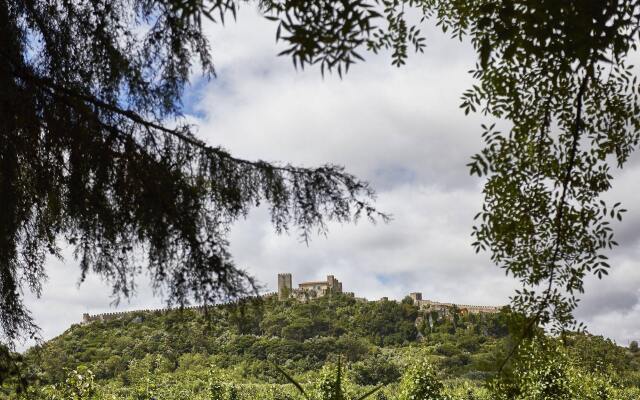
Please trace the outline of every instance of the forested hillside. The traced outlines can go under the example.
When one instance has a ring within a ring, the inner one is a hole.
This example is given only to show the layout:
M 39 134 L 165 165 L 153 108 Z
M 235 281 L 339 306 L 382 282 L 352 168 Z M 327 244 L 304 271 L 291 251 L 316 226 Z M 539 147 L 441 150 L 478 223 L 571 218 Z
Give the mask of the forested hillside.
M 417 366 L 427 363 L 450 396 L 463 392 L 470 396 L 484 396 L 485 383 L 496 375 L 497 368 L 508 352 L 512 341 L 508 328 L 511 317 L 508 308 L 497 314 L 465 314 L 454 308 L 448 313 L 427 312 L 413 305 L 412 300 L 363 302 L 348 296 L 334 295 L 304 303 L 293 300 L 283 302 L 270 298 L 211 308 L 205 313 L 192 310 L 161 312 L 133 312 L 110 320 L 74 325 L 60 336 L 25 353 L 23 362 L 26 378 L 31 384 L 29 392 L 33 398 L 61 398 L 65 386 L 91 383 L 94 398 L 157 399 L 208 397 L 217 383 L 228 398 L 230 392 L 250 398 L 259 390 L 265 398 L 294 398 L 295 390 L 279 367 L 298 380 L 312 386 L 334 371 L 339 360 L 345 369 L 344 379 L 350 390 L 378 385 L 386 385 L 377 395 L 392 398 L 403 377 Z M 563 342 L 561 353 L 569 365 L 591 373 L 598 370 L 612 381 L 607 384 L 627 389 L 640 386 L 640 353 L 616 346 L 609 340 L 584 334 L 571 334 L 561 340 L 547 339 L 556 344 Z M 508 364 L 506 375 L 515 367 Z

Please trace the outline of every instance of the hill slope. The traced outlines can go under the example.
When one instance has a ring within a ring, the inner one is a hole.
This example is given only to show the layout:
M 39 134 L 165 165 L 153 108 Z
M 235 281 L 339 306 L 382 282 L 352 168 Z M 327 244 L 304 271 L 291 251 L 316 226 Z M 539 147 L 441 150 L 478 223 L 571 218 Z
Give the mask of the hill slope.
M 247 301 L 237 306 L 232 305 L 220 306 L 210 309 L 207 314 L 192 310 L 164 312 L 132 312 L 112 320 L 73 326 L 63 334 L 39 348 L 30 349 L 26 357 L 39 367 L 45 382 L 59 381 L 63 375 L 63 368 L 74 368 L 81 364 L 90 367 L 98 379 L 111 379 L 125 372 L 130 361 L 142 359 L 149 354 L 163 355 L 176 368 L 189 357 L 224 367 L 243 365 L 248 377 L 269 381 L 272 376 L 268 361 L 283 363 L 299 374 L 320 368 L 330 355 L 343 354 L 350 362 L 363 361 L 384 349 L 416 346 L 420 342 L 425 342 L 434 348 L 434 354 L 443 356 L 448 371 L 455 374 L 468 373 L 485 368 L 483 359 L 507 333 L 502 315 L 471 315 L 449 318 L 436 314 L 431 316 L 433 328 L 426 323 L 416 325 L 416 319 L 420 317 L 427 321 L 429 317 L 421 312 L 407 299 L 400 303 L 392 301 L 361 302 L 347 296 L 335 295 L 304 303 L 293 300 L 282 302 L 270 297 L 263 302 Z
M 249 300 L 237 304 L 213 307 L 205 313 L 194 310 L 159 312 L 131 312 L 114 319 L 73 326 L 63 334 L 40 347 L 30 349 L 24 356 L 32 374 L 41 385 L 62 383 L 70 370 L 86 368 L 92 371 L 98 384 L 128 393 L 121 398 L 131 398 L 127 388 L 135 387 L 146 376 L 166 376 L 170 382 L 182 382 L 186 385 L 204 385 L 202 379 L 214 369 L 223 372 L 226 380 L 256 385 L 287 383 L 276 364 L 304 381 L 316 379 L 320 370 L 339 356 L 348 363 L 349 379 L 356 385 L 396 384 L 406 367 L 426 358 L 435 366 L 441 379 L 477 386 L 495 374 L 497 363 L 503 359 L 511 343 L 507 328 L 510 316 L 507 308 L 498 314 L 462 314 L 453 309 L 445 315 L 418 309 L 408 297 L 401 302 L 389 301 L 363 302 L 344 295 L 334 295 L 303 303 L 293 300 L 281 302 L 272 297 L 263 301 Z M 604 338 L 575 333 L 564 338 L 570 353 L 586 370 L 607 369 L 615 371 L 621 382 L 629 386 L 640 386 L 640 359 L 637 354 L 621 348 Z

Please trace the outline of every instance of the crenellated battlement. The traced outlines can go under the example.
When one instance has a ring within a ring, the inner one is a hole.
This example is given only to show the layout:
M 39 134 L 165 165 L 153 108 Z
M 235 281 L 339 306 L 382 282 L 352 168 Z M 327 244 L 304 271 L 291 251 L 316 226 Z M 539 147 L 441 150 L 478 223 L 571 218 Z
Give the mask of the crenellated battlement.
M 278 297 L 280 300 L 293 299 L 304 301 L 324 296 L 330 293 L 344 293 L 342 283 L 332 275 L 328 275 L 326 281 L 319 281 L 303 282 L 298 284 L 298 288 L 292 288 L 292 273 L 280 273 L 278 276 Z M 499 313 L 502 307 L 491 306 L 448 303 L 444 303 L 423 299 L 421 292 L 412 292 L 409 295 L 417 306 L 424 309 L 429 309 L 448 312 L 448 309 L 456 307 L 463 313 L 467 312 L 472 314 L 483 313 Z M 380 301 L 388 301 L 388 297 L 382 297 Z
M 97 321 L 108 321 L 140 313 L 149 314 L 162 314 L 173 311 L 186 310 L 200 312 L 204 313 L 208 307 L 215 307 L 228 305 L 237 303 L 237 301 L 229 301 L 207 306 L 202 305 L 171 308 L 171 307 L 152 309 L 140 309 L 124 311 L 110 312 L 95 314 L 84 313 L 82 317 L 82 324 L 85 324 Z M 277 292 L 270 292 L 261 295 L 243 298 L 243 300 L 253 299 L 251 298 L 260 299 L 264 299 L 277 296 Z
M 462 312 L 466 312 L 474 314 L 483 313 L 499 313 L 502 307 L 481 305 L 475 305 L 451 303 L 446 303 L 429 300 L 424 300 L 422 297 L 422 293 L 418 292 L 414 292 L 409 295 L 417 306 L 424 309 L 430 309 L 436 311 L 445 311 L 455 307 Z
M 282 300 L 291 298 L 301 301 L 306 301 L 333 293 L 343 293 L 348 296 L 355 297 L 352 292 L 343 292 L 342 283 L 332 275 L 328 275 L 326 281 L 303 282 L 293 289 L 291 273 L 278 274 L 278 291 L 266 293 L 259 296 L 245 298 L 241 300 L 275 298 Z M 499 313 L 502 307 L 478 305 L 447 303 L 423 299 L 421 292 L 413 292 L 408 295 L 420 309 L 447 314 L 455 307 L 461 312 L 474 314 L 485 313 Z M 201 305 L 178 308 L 140 309 L 136 310 L 101 313 L 92 315 L 85 312 L 82 317 L 82 325 L 96 321 L 105 321 L 117 319 L 138 313 L 165 313 L 178 310 L 189 310 L 203 313 L 208 308 Z M 239 301 L 231 301 L 208 306 L 213 307 L 235 304 Z M 363 301 L 367 300 L 362 298 L 356 298 Z
M 158 308 L 160 309 L 141 309 L 125 311 L 113 312 L 109 312 L 97 314 L 92 315 L 88 313 L 83 313 L 82 323 L 88 323 L 96 321 L 103 321 L 116 319 L 130 315 L 138 313 L 145 313 L 149 314 L 154 313 L 164 313 L 176 310 L 180 310 L 180 308 Z M 205 307 L 203 306 L 190 306 L 181 308 L 183 310 L 188 310 L 203 311 Z

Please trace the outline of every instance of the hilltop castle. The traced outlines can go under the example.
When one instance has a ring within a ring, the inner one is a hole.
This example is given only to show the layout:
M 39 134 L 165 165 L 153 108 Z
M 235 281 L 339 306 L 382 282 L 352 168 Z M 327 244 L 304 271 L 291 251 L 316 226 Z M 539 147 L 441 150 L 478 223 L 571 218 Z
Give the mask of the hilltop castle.
M 292 273 L 280 273 L 278 276 L 278 300 L 284 300 L 294 298 L 298 300 L 303 301 L 324 296 L 331 293 L 344 293 L 342 283 L 332 275 L 328 275 L 326 281 L 317 281 L 303 282 L 298 284 L 298 288 L 294 289 L 292 283 Z M 465 313 L 477 314 L 482 313 L 498 313 L 502 307 L 446 303 L 423 299 L 421 292 L 413 292 L 408 295 L 413 301 L 415 305 L 424 310 L 431 311 L 435 311 L 439 313 L 448 313 L 450 309 L 456 307 L 460 312 Z M 355 296 L 350 291 L 348 295 Z M 388 300 L 386 297 L 381 300 Z
M 262 294 L 260 298 L 276 298 L 280 300 L 293 299 L 300 301 L 307 301 L 334 293 L 355 297 L 354 292 L 344 292 L 342 283 L 332 275 L 328 275 L 325 281 L 312 281 L 299 283 L 297 288 L 293 288 L 291 273 L 280 273 L 278 277 L 278 292 Z M 429 312 L 434 311 L 441 315 L 448 315 L 453 308 L 457 308 L 458 312 L 475 314 L 486 313 L 498 313 L 502 307 L 472 305 L 448 303 L 444 303 L 423 299 L 421 292 L 413 292 L 408 295 L 420 309 Z M 116 319 L 139 312 L 148 313 L 164 313 L 172 310 L 171 307 L 153 310 L 141 310 L 113 312 L 91 315 L 87 313 L 83 314 L 81 323 L 85 324 L 97 321 L 104 321 Z M 194 306 L 183 308 L 200 312 L 205 312 L 205 306 Z M 358 301 L 367 301 L 367 299 L 358 297 Z M 380 301 L 390 301 L 385 296 Z
M 292 273 L 282 273 L 278 275 L 278 298 L 282 300 L 290 298 L 295 298 L 301 300 L 306 300 L 324 296 L 330 293 L 343 293 L 342 287 L 342 283 L 332 275 L 328 275 L 326 281 L 315 281 L 305 282 L 298 284 L 298 288 L 294 290 L 292 283 Z

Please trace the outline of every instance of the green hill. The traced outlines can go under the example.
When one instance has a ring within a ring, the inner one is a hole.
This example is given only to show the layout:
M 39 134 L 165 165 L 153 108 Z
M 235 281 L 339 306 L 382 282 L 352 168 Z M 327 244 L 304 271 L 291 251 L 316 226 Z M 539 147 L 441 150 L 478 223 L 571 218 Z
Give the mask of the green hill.
M 88 366 L 99 380 L 117 378 L 126 372 L 128 363 L 152 355 L 162 355 L 175 369 L 185 362 L 212 363 L 221 368 L 242 367 L 245 377 L 252 380 L 278 381 L 280 375 L 272 373 L 271 362 L 283 364 L 297 374 L 319 369 L 331 355 L 341 354 L 350 362 L 365 361 L 385 351 L 429 345 L 450 374 L 468 374 L 482 376 L 486 368 L 485 359 L 508 333 L 500 315 L 471 315 L 449 318 L 435 313 L 432 317 L 433 327 L 416 326 L 416 319 L 423 314 L 408 299 L 402 302 L 388 301 L 363 302 L 347 296 L 335 295 L 304 303 L 293 300 L 282 302 L 270 297 L 263 301 L 246 301 L 240 304 L 214 307 L 205 313 L 192 310 L 161 312 L 133 312 L 108 320 L 73 326 L 63 334 L 39 348 L 31 349 L 26 357 L 40 368 L 43 380 L 48 383 L 62 380 L 64 368 L 73 369 L 80 365 Z
M 387 301 L 364 302 L 345 295 L 331 295 L 304 303 L 295 300 L 279 301 L 273 297 L 213 307 L 204 312 L 198 310 L 133 312 L 104 320 L 74 325 L 58 337 L 25 353 L 24 358 L 29 378 L 37 388 L 60 384 L 69 378 L 69 371 L 92 371 L 97 386 L 121 398 L 147 398 L 134 396 L 145 381 L 148 394 L 150 380 L 161 390 L 162 386 L 183 387 L 185 392 L 196 393 L 211 382 L 213 372 L 243 387 L 282 388 L 287 381 L 276 365 L 305 383 L 317 380 L 322 368 L 340 358 L 346 362 L 349 380 L 355 387 L 385 384 L 392 389 L 408 367 L 424 360 L 435 366 L 438 376 L 455 391 L 461 387 L 478 388 L 496 373 L 497 364 L 505 357 L 511 343 L 508 327 L 511 316 L 507 308 L 498 314 L 467 314 L 453 308 L 447 313 L 419 310 L 408 297 L 401 302 Z M 622 348 L 603 338 L 575 333 L 564 338 L 568 354 L 588 371 L 600 370 L 615 371 L 619 384 L 629 387 L 640 386 L 639 354 Z

